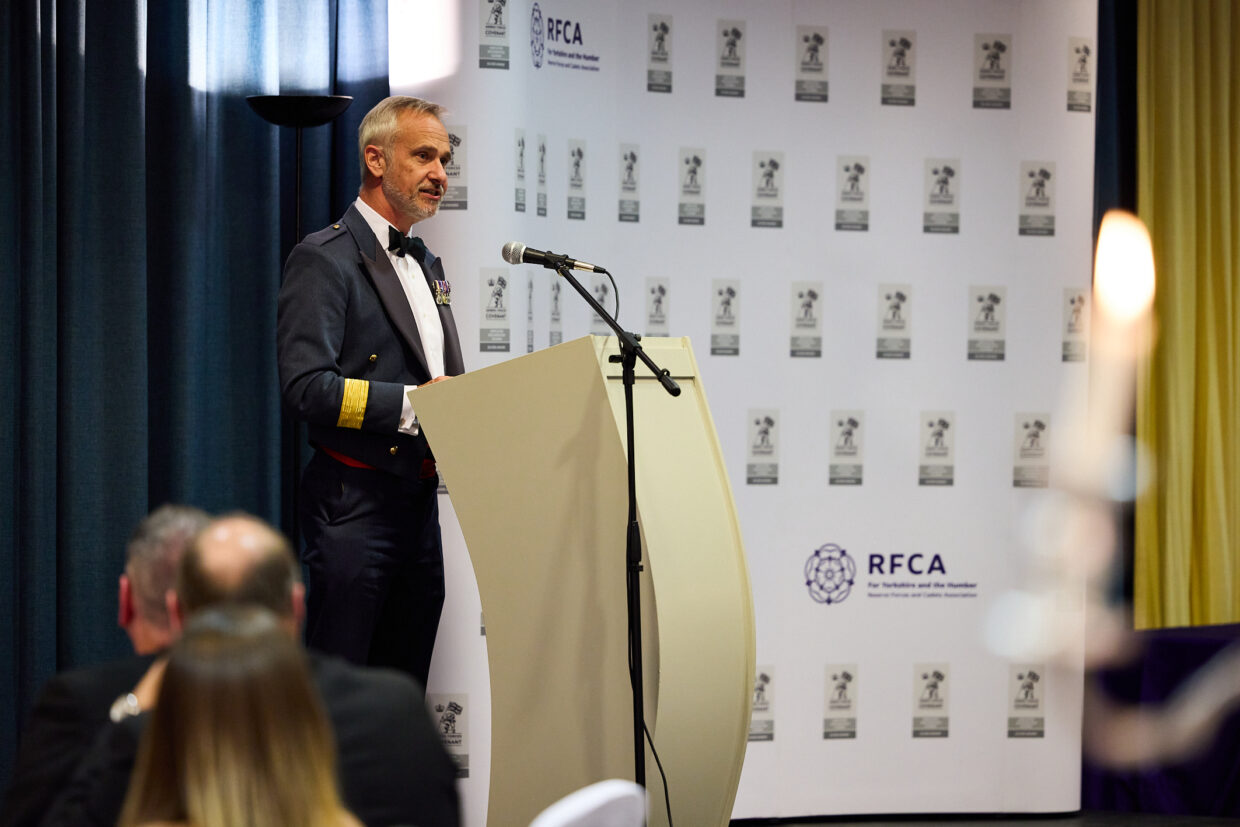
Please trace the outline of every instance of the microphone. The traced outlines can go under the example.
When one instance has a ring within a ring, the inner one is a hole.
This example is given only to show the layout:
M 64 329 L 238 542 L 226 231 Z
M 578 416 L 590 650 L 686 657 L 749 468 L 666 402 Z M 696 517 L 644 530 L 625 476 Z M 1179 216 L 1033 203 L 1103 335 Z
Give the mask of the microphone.
M 586 262 L 575 260 L 563 255 L 532 249 L 519 242 L 512 241 L 505 244 L 502 249 L 502 256 L 505 261 L 514 265 L 525 263 L 538 264 L 549 269 L 555 269 L 562 266 L 572 269 L 603 274 L 608 273 L 604 268 Z

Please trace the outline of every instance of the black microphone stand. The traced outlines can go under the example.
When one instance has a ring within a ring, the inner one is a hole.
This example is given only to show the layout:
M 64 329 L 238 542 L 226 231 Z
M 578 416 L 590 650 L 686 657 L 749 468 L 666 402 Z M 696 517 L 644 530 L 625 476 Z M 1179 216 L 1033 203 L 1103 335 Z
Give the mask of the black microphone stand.
M 640 358 L 671 396 L 678 396 L 681 390 L 668 371 L 660 368 L 643 350 L 636 336 L 626 331 L 572 275 L 569 266 L 562 261 L 554 266 L 558 274 L 570 284 L 615 333 L 619 342 L 620 354 L 609 356 L 609 362 L 621 364 L 625 396 L 627 447 L 628 501 L 626 551 L 629 660 L 633 699 L 635 783 L 646 787 L 644 736 L 643 675 L 639 577 L 643 568 L 641 542 L 636 502 L 633 391 L 636 361 Z

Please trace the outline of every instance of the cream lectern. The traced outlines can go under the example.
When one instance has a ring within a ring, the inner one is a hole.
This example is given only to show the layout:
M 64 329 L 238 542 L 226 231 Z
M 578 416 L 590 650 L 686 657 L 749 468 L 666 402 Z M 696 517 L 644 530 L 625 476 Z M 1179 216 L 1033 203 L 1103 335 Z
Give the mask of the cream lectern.
M 624 403 L 619 367 L 607 359 L 618 350 L 616 338 L 591 335 L 419 390 L 417 412 L 445 479 L 475 570 L 486 627 L 491 689 L 492 740 L 488 824 L 525 826 L 539 811 L 574 790 L 605 778 L 633 778 L 633 697 L 628 677 L 625 549 L 627 486 Z M 666 774 L 674 822 L 680 825 L 727 825 L 745 755 L 755 663 L 753 610 L 748 571 L 726 469 L 688 339 L 645 338 L 641 346 L 680 383 L 682 394 L 671 398 L 640 362 L 634 392 L 638 512 L 645 565 L 641 578 L 645 718 Z M 647 747 L 650 825 L 666 825 L 662 779 Z

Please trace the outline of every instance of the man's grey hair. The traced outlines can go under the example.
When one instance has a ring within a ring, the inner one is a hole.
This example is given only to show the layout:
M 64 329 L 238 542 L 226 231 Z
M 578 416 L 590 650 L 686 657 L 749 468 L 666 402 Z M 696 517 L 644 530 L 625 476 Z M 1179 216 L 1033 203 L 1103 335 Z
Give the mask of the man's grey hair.
M 360 172 L 364 183 L 368 171 L 365 156 L 365 148 L 371 144 L 383 147 L 385 160 L 391 164 L 391 147 L 398 129 L 400 115 L 405 112 L 428 114 L 440 120 L 445 110 L 442 105 L 411 96 L 390 96 L 380 102 L 365 115 L 359 127 L 358 140 Z
M 168 628 L 169 620 L 165 599 L 166 592 L 174 587 L 177 570 L 184 552 L 190 542 L 210 521 L 209 515 L 200 509 L 184 505 L 166 504 L 158 508 L 138 523 L 129 540 L 127 547 L 125 572 L 130 581 L 136 613 L 148 622 L 160 628 Z

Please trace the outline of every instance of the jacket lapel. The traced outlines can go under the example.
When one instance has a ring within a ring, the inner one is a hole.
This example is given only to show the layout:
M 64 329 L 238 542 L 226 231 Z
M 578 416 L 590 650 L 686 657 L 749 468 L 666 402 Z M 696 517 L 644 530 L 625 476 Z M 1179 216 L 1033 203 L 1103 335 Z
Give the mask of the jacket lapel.
M 364 269 L 376 292 L 391 322 L 403 340 L 413 353 L 425 373 L 429 376 L 429 369 L 413 313 L 395 270 L 371 229 L 355 207 L 351 206 L 343 219 L 358 247 Z
M 444 370 L 446 375 L 455 376 L 464 373 L 463 357 L 460 347 L 459 339 L 450 305 L 440 303 L 437 308 L 444 336 Z M 429 282 L 435 280 L 446 281 L 442 260 L 436 256 L 427 270 L 426 276 Z M 432 294 L 435 294 L 434 284 L 431 284 Z

